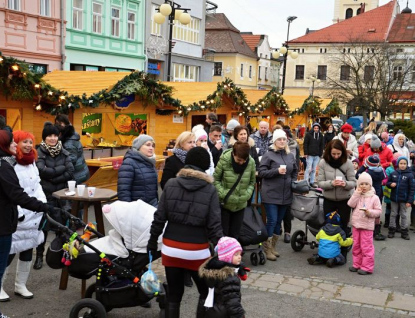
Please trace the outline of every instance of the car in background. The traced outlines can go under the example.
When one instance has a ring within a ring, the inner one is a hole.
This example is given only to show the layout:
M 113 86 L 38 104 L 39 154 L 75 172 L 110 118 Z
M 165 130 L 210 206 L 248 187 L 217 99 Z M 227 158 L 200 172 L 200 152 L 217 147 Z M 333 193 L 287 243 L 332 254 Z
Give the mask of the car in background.
M 362 132 L 363 130 L 363 116 L 352 116 L 347 119 L 347 123 L 351 125 L 353 127 L 353 131 L 356 132 Z

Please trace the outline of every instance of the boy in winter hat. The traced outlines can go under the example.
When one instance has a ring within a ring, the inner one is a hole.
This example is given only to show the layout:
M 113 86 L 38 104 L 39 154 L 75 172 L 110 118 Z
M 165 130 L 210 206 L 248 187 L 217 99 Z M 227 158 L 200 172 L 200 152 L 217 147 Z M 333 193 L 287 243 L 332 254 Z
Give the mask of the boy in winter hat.
M 245 317 L 245 312 L 241 304 L 241 285 L 240 280 L 246 280 L 247 276 L 246 272 L 251 270 L 245 267 L 241 261 L 242 247 L 236 239 L 229 237 L 222 237 L 219 241 L 215 249 L 217 255 L 210 259 L 200 266 L 199 271 L 199 276 L 206 281 L 209 288 L 209 294 L 205 302 L 206 311 L 204 313 L 204 318 L 230 317 L 241 318 Z
M 371 176 L 372 180 L 372 185 L 375 190 L 376 195 L 377 195 L 382 203 L 383 198 L 383 190 L 382 185 L 386 184 L 387 180 L 386 174 L 384 170 L 380 164 L 380 160 L 377 155 L 373 155 L 366 158 L 364 163 L 359 169 L 356 174 L 356 179 L 358 179 L 361 173 L 366 172 Z M 374 237 L 376 241 L 385 240 L 386 237 L 381 234 L 381 230 L 380 217 L 375 219 L 375 226 Z
M 367 172 L 361 173 L 357 182 L 357 187 L 352 196 L 348 201 L 348 205 L 353 209 L 351 221 L 352 223 L 352 233 L 354 242 L 352 250 L 353 258 L 353 266 L 348 269 L 352 272 L 356 272 L 361 275 L 372 274 L 374 269 L 374 256 L 375 252 L 373 242 L 373 232 L 375 225 L 375 219 L 379 217 L 382 211 L 382 207 L 379 199 L 376 195 L 372 185 L 372 178 Z
M 387 185 L 391 190 L 391 213 L 388 238 L 393 238 L 396 231 L 396 216 L 400 213 L 401 238 L 408 240 L 410 239 L 408 232 L 409 225 L 408 222 L 408 216 L 411 212 L 411 204 L 414 200 L 414 195 L 415 187 L 413 174 L 408 167 L 408 161 L 407 157 L 402 156 L 397 159 L 397 164 L 398 166 L 396 170 L 392 172 L 388 179 Z
M 340 215 L 335 211 L 326 215 L 325 225 L 321 228 L 316 237 L 317 241 L 319 242 L 318 253 L 307 260 L 310 265 L 323 264 L 330 268 L 336 265 L 344 265 L 346 261 L 345 257 L 341 253 L 341 247 L 347 247 L 353 244 L 353 238 L 346 238 L 346 234 L 340 226 L 341 222 Z

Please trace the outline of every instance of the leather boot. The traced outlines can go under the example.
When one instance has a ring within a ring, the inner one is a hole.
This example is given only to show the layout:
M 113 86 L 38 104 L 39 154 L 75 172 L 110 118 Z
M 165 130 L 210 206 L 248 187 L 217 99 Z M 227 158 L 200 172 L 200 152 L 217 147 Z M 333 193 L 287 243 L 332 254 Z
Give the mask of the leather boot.
M 36 254 L 36 258 L 33 266 L 33 269 L 38 270 L 42 268 L 43 264 L 43 254 Z
M 10 301 L 10 299 L 9 295 L 5 292 L 3 288 L 4 282 L 6 280 L 8 269 L 8 267 L 7 267 L 3 275 L 1 285 L 0 298 L 0 302 L 5 302 Z
M 267 241 L 263 242 L 263 246 L 266 257 L 268 260 L 275 261 L 277 260 L 277 258 L 272 252 L 272 237 L 269 237 Z
M 271 251 L 276 257 L 280 257 L 280 254 L 277 252 L 276 247 L 279 237 L 278 235 L 274 234 L 273 233 L 272 240 L 272 246 Z
M 196 314 L 196 318 L 203 318 L 205 317 L 205 313 L 206 309 L 204 306 L 206 299 L 202 298 L 199 298 Z
M 377 241 L 382 241 L 386 239 L 386 237 L 385 236 L 381 234 L 381 226 L 380 224 L 376 224 L 375 227 L 374 235 L 374 239 Z
M 407 228 L 406 229 L 402 228 L 401 229 L 401 238 L 406 240 L 410 240 L 409 233 L 407 232 L 409 232 Z
M 388 238 L 394 238 L 396 230 L 395 228 L 389 227 Z
M 31 260 L 27 262 L 18 260 L 17 264 L 17 268 L 15 282 L 15 295 L 21 296 L 21 297 L 25 299 L 29 299 L 33 298 L 33 293 L 32 293 L 26 288 L 26 284 L 30 273 L 31 264 Z
M 180 303 L 175 303 L 169 302 L 167 307 L 168 313 L 168 318 L 180 318 Z

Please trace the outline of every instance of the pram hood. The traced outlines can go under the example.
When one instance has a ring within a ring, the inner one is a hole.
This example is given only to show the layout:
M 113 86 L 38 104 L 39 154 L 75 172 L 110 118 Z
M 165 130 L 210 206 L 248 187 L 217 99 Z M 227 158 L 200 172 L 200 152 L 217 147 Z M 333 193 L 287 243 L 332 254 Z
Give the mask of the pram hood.
M 103 214 L 114 229 L 109 230 L 108 236 L 89 242 L 95 247 L 106 254 L 116 255 L 123 258 L 128 257 L 129 254 L 128 249 L 138 253 L 147 253 L 147 246 L 150 236 L 150 230 L 156 208 L 148 204 L 141 200 L 131 202 L 116 201 L 110 205 L 110 211 Z M 158 240 L 158 250 L 161 250 L 161 241 L 162 235 Z M 88 253 L 94 252 L 85 245 L 85 251 Z M 108 210 L 108 208 L 104 209 L 102 210 Z M 124 238 L 124 244 L 122 240 Z

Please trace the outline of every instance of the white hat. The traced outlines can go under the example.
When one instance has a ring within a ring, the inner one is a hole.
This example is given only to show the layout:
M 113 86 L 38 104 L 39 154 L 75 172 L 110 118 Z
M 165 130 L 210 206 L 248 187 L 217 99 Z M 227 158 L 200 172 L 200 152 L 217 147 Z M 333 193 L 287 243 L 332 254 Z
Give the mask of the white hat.
M 226 126 L 226 130 L 235 130 L 233 129 L 241 124 L 236 120 L 236 119 L 231 119 L 227 124 Z
M 367 133 L 364 137 L 364 139 L 365 143 L 368 139 L 372 139 L 372 134 L 371 133 Z
M 201 137 L 206 137 L 207 139 L 207 134 L 205 130 L 203 129 L 199 129 L 195 131 L 194 132 L 196 139 L 197 142 Z
M 283 138 L 287 139 L 287 136 L 285 132 L 281 129 L 276 129 L 273 133 L 273 138 L 272 140 L 274 144 L 275 142 L 278 138 Z

